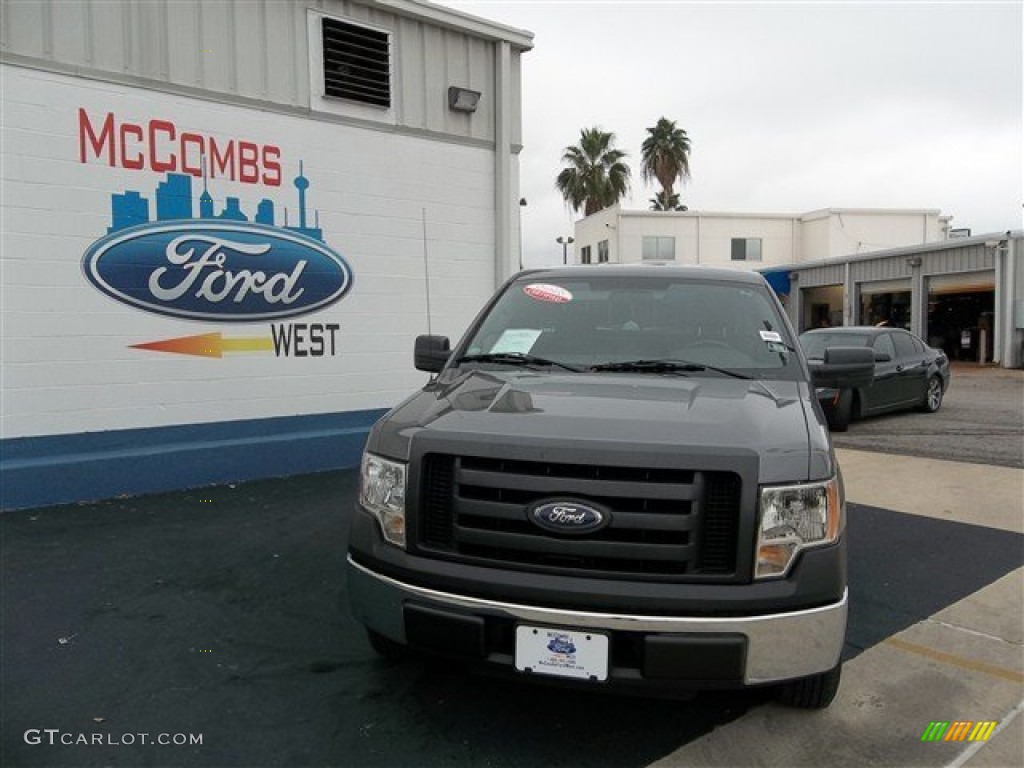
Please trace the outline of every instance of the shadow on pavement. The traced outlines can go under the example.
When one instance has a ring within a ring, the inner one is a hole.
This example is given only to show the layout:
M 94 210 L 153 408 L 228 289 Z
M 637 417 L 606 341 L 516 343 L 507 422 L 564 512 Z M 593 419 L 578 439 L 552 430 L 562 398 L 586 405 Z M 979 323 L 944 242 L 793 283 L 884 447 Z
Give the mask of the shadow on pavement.
M 918 516 L 856 504 L 848 504 L 850 611 L 845 659 L 853 658 L 863 650 L 961 600 L 1024 564 L 1024 535 L 996 529 Z

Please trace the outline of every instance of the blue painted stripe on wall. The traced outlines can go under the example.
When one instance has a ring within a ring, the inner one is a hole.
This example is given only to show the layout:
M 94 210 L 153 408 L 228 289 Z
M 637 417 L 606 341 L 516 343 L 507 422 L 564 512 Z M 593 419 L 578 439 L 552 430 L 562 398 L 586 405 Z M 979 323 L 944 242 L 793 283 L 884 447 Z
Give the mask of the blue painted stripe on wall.
M 206 485 L 345 468 L 357 465 L 370 428 L 386 412 L 385 408 L 359 411 L 152 428 L 0 440 L 0 510 L 18 509 L 198 487 Z

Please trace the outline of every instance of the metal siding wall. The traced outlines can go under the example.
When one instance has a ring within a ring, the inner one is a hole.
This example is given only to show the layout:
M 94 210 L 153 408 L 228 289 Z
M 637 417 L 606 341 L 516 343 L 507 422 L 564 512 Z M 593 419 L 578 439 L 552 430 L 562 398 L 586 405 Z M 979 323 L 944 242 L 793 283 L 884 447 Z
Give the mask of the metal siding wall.
M 936 252 L 929 254 L 922 254 L 924 272 L 929 275 L 936 274 L 977 271 L 994 269 L 994 260 L 992 252 L 982 244 Z
M 911 269 L 907 264 L 905 258 L 886 258 L 882 259 L 851 263 L 851 275 L 854 282 L 868 282 L 883 281 L 909 278 L 911 274 Z
M 87 49 L 86 39 L 87 23 L 88 14 L 83 6 L 69 4 L 61 10 L 61 23 L 53 26 L 52 33 L 52 55 L 59 60 L 66 60 L 85 61 Z
M 423 25 L 409 19 L 403 18 L 398 21 L 396 35 L 402 44 L 395 46 L 395 67 L 397 75 L 396 90 L 396 113 L 399 124 L 417 128 L 426 128 L 424 103 L 425 91 L 424 73 L 420 70 L 414 74 L 407 71 L 412 62 L 421 61 L 424 55 Z
M 233 70 L 234 39 L 231 33 L 231 17 L 233 8 L 230 3 L 202 3 L 199 8 L 199 21 L 201 29 L 200 49 L 201 51 L 199 73 L 200 77 L 199 87 L 222 93 L 234 93 Z M 176 47 L 183 47 L 182 42 L 176 41 Z
M 202 67 L 200 59 L 208 54 L 202 49 L 199 9 L 195 1 L 176 5 L 173 13 L 168 14 L 167 23 L 167 33 L 171 40 L 192 40 L 196 43 L 189 49 L 185 46 L 173 45 L 168 48 L 168 80 L 185 85 L 196 86 L 202 85 Z
M 44 28 L 49 26 L 50 7 L 48 3 L 12 3 L 4 2 L 5 18 L 5 48 L 15 49 L 25 55 L 49 59 L 49 52 L 44 45 Z M 44 25 L 44 16 L 47 20 Z
M 131 58 L 128 63 L 131 70 L 145 78 L 157 80 L 165 80 L 169 79 L 168 51 L 171 44 L 168 33 L 167 19 L 169 14 L 166 0 L 137 0 L 129 6 L 132 21 Z M 189 41 L 194 48 L 195 41 Z
M 303 85 L 302 89 L 298 90 L 295 76 L 299 52 L 306 58 L 305 39 L 305 24 L 297 25 L 298 16 L 289 5 L 276 2 L 270 2 L 265 5 L 265 25 L 267 40 L 277 40 L 276 45 L 268 45 L 267 54 L 262 61 L 266 71 L 266 99 L 278 103 L 294 106 L 308 103 L 308 85 Z M 301 27 L 302 37 L 297 36 L 297 27 Z M 307 83 L 308 79 L 303 77 L 303 84 Z
M 496 105 L 494 43 L 455 30 L 435 26 L 347 0 L 290 1 L 266 0 L 125 0 L 120 3 L 44 0 L 38 2 L 2 3 L 3 51 L 45 62 L 100 71 L 294 107 L 310 107 L 309 42 L 307 38 L 307 8 L 392 31 L 394 102 L 399 125 L 470 139 L 494 141 Z M 466 86 L 483 94 L 476 114 L 452 113 L 447 107 L 447 88 L 451 85 Z M 514 55 L 514 85 L 519 85 L 519 54 Z M 517 93 L 515 115 L 521 114 Z M 515 142 L 520 141 L 517 117 Z
M 444 76 L 435 93 L 433 90 L 426 95 L 429 100 L 436 98 L 444 105 L 443 111 L 444 117 L 443 125 L 445 132 L 469 133 L 473 115 L 455 112 L 447 108 L 447 89 L 450 85 L 469 88 L 470 73 L 468 44 L 465 36 L 456 34 L 448 30 L 443 30 L 442 35 L 444 62 Z
M 841 285 L 844 281 L 844 268 L 842 264 L 828 265 L 816 267 L 801 271 L 796 269 L 799 273 L 798 284 L 800 288 L 807 288 L 826 285 Z
M 424 74 L 424 122 L 427 129 L 436 131 L 443 130 L 447 113 L 445 59 L 444 53 L 445 41 L 444 32 L 436 27 L 424 27 L 424 58 L 412 68 L 421 67 Z M 444 100 L 438 95 L 444 93 Z M 406 72 L 411 71 L 407 67 Z
M 234 3 L 233 25 L 236 69 L 237 93 L 263 100 L 267 100 L 267 64 L 270 51 L 274 46 L 267 39 L 266 26 L 265 3 L 260 0 L 246 3 L 241 7 Z

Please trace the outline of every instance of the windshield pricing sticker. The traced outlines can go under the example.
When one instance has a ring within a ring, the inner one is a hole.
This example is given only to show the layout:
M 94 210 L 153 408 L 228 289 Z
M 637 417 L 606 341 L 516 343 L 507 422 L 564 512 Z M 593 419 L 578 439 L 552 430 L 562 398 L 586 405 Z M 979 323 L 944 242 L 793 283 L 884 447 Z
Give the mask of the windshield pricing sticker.
M 492 354 L 501 353 L 518 353 L 527 354 L 532 348 L 537 339 L 541 334 L 542 330 L 526 329 L 506 329 L 488 352 Z
M 772 331 L 761 330 L 759 333 L 762 340 L 766 342 L 776 342 L 780 343 L 783 341 L 781 336 L 778 332 Z
M 556 285 L 548 284 L 531 284 L 524 286 L 523 291 L 534 300 L 553 303 L 567 303 L 573 299 L 572 293 L 566 289 Z

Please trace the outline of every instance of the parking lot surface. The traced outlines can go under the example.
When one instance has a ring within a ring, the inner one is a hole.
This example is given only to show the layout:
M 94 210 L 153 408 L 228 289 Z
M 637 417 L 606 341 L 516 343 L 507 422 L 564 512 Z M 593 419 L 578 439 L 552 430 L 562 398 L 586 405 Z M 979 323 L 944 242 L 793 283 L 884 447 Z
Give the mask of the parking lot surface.
M 933 414 L 906 412 L 874 417 L 852 423 L 848 432 L 833 434 L 833 441 L 837 447 L 928 457 L 953 461 L 1024 468 L 1024 371 L 1002 369 L 964 364 L 953 364 L 951 383 L 940 410 Z
M 765 692 L 701 694 L 689 701 L 633 699 L 485 679 L 449 666 L 421 661 L 388 662 L 376 657 L 345 607 L 344 559 L 347 517 L 355 495 L 355 473 L 345 471 L 132 499 L 0 514 L 3 628 L 0 763 L 5 766 L 287 766 L 310 765 L 369 766 L 927 765 L 1024 765 L 1024 605 L 1024 470 L 851 450 L 838 451 L 847 483 L 851 603 L 844 681 L 831 709 L 812 713 L 783 709 Z M 999 724 L 986 743 L 924 743 L 920 738 L 930 721 L 993 721 Z M 148 742 L 198 736 L 202 743 L 162 744 Z

